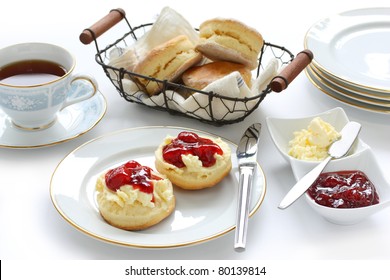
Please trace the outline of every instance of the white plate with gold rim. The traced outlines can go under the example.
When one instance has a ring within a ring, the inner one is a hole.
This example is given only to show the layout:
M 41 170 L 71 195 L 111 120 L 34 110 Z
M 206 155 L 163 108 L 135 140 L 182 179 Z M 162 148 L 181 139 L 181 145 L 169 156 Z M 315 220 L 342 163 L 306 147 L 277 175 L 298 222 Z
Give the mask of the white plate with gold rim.
M 65 108 L 57 114 L 57 121 L 50 127 L 45 129 L 33 131 L 29 131 L 18 128 L 14 126 L 8 116 L 0 109 L 0 148 L 13 148 L 20 149 L 44 147 L 61 143 L 78 137 L 90 130 L 98 124 L 105 114 L 107 108 L 106 101 L 103 95 L 98 91 L 92 98 Z
M 315 55 L 313 62 L 315 66 L 343 82 L 352 84 L 364 89 L 378 90 L 390 94 L 390 54 L 389 49 L 390 27 L 390 8 L 368 8 L 349 11 L 344 12 L 321 20 L 314 24 L 308 31 L 305 37 L 305 47 L 311 50 Z
M 192 245 L 217 238 L 235 229 L 235 223 L 238 187 L 238 166 L 236 158 L 232 155 L 232 170 L 219 184 L 209 189 L 194 191 L 186 191 L 175 187 L 174 192 L 176 196 L 176 209 L 170 216 L 158 224 L 148 229 L 140 231 L 127 231 L 116 228 L 105 222 L 100 215 L 96 199 L 95 185 L 97 177 L 103 172 L 128 160 L 135 160 L 154 169 L 154 151 L 167 135 L 175 136 L 182 131 L 192 131 L 200 135 L 218 136 L 206 132 L 177 127 L 156 127 L 150 126 L 117 131 L 92 140 L 74 150 L 61 161 L 53 173 L 50 186 L 50 193 L 53 204 L 61 216 L 74 227 L 87 235 L 103 241 L 119 245 L 141 248 L 168 248 Z M 266 181 L 262 168 L 258 164 L 250 206 L 250 217 L 257 212 L 264 198 L 266 189 Z M 229 145 L 234 155 L 237 146 L 228 140 L 224 139 Z

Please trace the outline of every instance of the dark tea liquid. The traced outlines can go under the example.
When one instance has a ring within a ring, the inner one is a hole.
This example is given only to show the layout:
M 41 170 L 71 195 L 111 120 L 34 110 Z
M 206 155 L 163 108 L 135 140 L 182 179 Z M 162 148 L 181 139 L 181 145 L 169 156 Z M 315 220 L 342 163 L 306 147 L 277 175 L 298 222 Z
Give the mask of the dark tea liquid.
M 16 62 L 4 66 L 0 66 L 0 83 L 17 86 L 25 86 L 41 84 L 45 83 L 50 82 L 66 74 L 66 70 L 62 66 L 50 61 L 40 60 L 25 60 L 23 61 Z

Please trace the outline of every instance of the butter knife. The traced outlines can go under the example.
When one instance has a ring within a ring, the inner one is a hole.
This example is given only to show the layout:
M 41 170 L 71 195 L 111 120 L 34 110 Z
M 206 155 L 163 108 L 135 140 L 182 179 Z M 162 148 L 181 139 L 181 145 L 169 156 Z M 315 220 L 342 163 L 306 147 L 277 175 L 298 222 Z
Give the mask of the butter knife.
M 240 141 L 236 151 L 239 171 L 239 186 L 237 207 L 236 226 L 234 248 L 238 251 L 244 250 L 246 245 L 246 235 L 248 226 L 250 202 L 252 185 L 257 167 L 257 149 L 261 127 L 261 123 L 254 123 L 246 130 Z
M 352 146 L 356 139 L 360 131 L 361 127 L 360 123 L 354 122 L 348 122 L 344 127 L 341 132 L 341 138 L 333 143 L 330 147 L 328 151 L 329 156 L 298 181 L 291 189 L 283 199 L 278 207 L 278 208 L 283 210 L 289 206 L 305 193 L 307 189 L 311 186 L 321 173 L 326 166 L 330 161 L 330 160 L 340 158 L 346 155 Z

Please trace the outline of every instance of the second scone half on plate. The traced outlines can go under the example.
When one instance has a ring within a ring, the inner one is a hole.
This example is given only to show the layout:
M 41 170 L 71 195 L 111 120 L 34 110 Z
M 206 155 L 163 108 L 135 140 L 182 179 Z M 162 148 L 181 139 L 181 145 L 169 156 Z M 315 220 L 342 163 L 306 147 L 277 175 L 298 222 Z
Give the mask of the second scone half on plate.
M 218 184 L 224 177 L 228 175 L 232 167 L 231 154 L 229 145 L 219 138 L 213 138 L 206 136 L 200 136 L 195 133 L 183 131 L 177 137 L 167 136 L 159 146 L 155 152 L 155 164 L 157 171 L 164 175 L 175 185 L 183 189 L 196 190 L 212 187 Z

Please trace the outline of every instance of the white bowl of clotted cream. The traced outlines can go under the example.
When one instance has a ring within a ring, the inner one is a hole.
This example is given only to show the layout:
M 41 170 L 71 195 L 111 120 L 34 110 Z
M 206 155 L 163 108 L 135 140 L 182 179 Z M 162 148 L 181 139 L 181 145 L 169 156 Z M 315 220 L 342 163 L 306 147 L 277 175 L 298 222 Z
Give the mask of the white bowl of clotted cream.
M 294 133 L 303 129 L 307 129 L 310 123 L 314 118 L 319 117 L 325 122 L 333 126 L 336 131 L 340 132 L 345 125 L 349 122 L 349 120 L 345 112 L 342 108 L 338 107 L 318 114 L 306 116 L 299 118 L 282 118 L 268 117 L 266 121 L 269 132 L 274 144 L 282 156 L 290 163 L 295 179 L 298 180 L 317 165 L 321 161 L 317 160 L 306 160 L 298 159 L 290 155 L 289 154 L 289 143 L 294 137 Z M 347 157 L 353 154 L 360 152 L 368 147 L 359 137 Z M 333 160 L 334 161 L 342 160 L 344 158 Z

